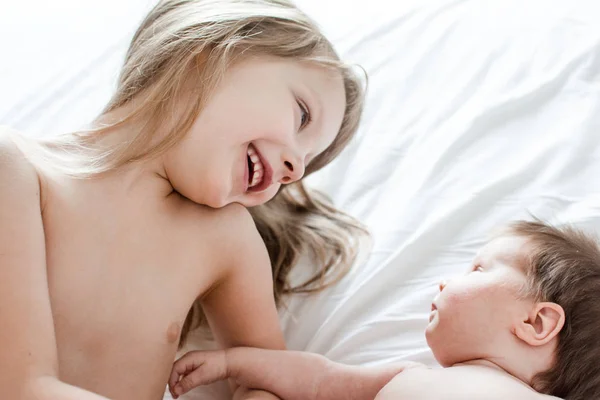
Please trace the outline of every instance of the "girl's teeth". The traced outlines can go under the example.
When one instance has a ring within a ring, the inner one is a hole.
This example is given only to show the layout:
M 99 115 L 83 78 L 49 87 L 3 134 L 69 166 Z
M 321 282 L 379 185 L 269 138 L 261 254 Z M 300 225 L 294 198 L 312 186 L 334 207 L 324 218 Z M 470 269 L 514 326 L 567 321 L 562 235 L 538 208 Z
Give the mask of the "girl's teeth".
M 260 182 L 261 174 L 256 172 L 253 177 L 252 182 L 250 186 L 250 187 L 254 187 L 255 186 Z
M 253 147 L 248 147 L 247 153 L 253 165 L 252 164 L 253 171 L 253 175 L 252 180 L 249 187 L 253 187 L 259 184 L 262 180 L 263 165 L 260 161 L 260 159 L 257 154 Z
M 253 177 L 252 176 L 252 181 L 249 186 L 249 187 L 253 187 L 260 183 L 261 182 L 262 172 L 263 171 L 255 171 Z

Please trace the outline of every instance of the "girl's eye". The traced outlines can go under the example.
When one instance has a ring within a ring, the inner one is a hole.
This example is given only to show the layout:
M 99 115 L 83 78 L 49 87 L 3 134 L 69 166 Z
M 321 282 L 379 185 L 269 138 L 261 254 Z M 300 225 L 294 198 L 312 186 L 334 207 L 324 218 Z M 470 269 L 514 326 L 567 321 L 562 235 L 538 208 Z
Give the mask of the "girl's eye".
M 297 100 L 298 105 L 300 109 L 301 115 L 301 120 L 300 129 L 304 129 L 311 122 L 311 118 L 310 111 L 306 105 L 305 104 L 305 103 L 300 100 Z
M 480 266 L 478 265 L 474 267 L 473 271 L 476 272 L 482 272 L 483 270 L 484 269 Z

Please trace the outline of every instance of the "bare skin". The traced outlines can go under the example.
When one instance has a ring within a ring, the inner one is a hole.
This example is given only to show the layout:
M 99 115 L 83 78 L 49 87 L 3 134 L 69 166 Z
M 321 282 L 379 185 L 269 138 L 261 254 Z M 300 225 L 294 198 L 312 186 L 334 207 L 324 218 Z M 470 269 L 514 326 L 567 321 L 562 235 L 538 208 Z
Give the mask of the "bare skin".
M 182 326 L 191 305 L 199 295 L 217 338 L 225 346 L 253 342 L 262 347 L 285 348 L 272 295 L 272 280 L 268 255 L 246 209 L 236 203 L 218 211 L 197 205 L 175 193 L 160 176 L 140 174 L 135 167 L 101 179 L 75 180 L 32 165 L 9 135 L 4 131 L 0 138 L 2 165 L 0 175 L 0 216 L 6 229 L 0 231 L 0 253 L 4 256 L 0 278 L 0 304 L 11 304 L 11 308 L 2 309 L 3 325 L 0 335 L 0 343 L 11 343 L 11 348 L 3 350 L 0 383 L 7 398 L 66 399 L 161 399 L 174 358 Z M 22 291 L 8 290 L 18 286 Z
M 229 378 L 242 385 L 271 392 L 285 400 L 334 400 L 338 399 L 359 400 L 400 400 L 405 399 L 434 400 L 462 400 L 466 399 L 499 400 L 509 399 L 538 400 L 554 398 L 538 393 L 534 388 L 535 375 L 552 368 L 559 333 L 565 321 L 564 310 L 557 303 L 535 301 L 531 296 L 523 296 L 522 289 L 526 283 L 526 270 L 523 262 L 529 250 L 529 242 L 521 237 L 502 236 L 494 239 L 482 248 L 465 274 L 439 286 L 439 292 L 433 301 L 429 323 L 424 333 L 431 350 L 443 369 L 429 369 L 422 365 L 410 363 L 373 368 L 343 365 L 329 361 L 319 355 L 297 352 L 241 348 L 212 352 L 190 352 L 175 362 L 169 381 L 170 391 L 177 396 L 197 386 Z
M 424 400 L 457 400 L 470 399 L 493 400 L 518 399 L 523 400 L 543 400 L 558 399 L 557 397 L 545 395 L 537 392 L 527 385 L 492 363 L 482 360 L 478 360 L 440 369 L 421 368 L 408 370 L 398 375 L 385 386 L 377 396 L 375 400 L 397 400 L 418 398 Z
M 301 352 L 269 350 L 250 348 L 236 348 L 222 351 L 190 352 L 176 362 L 169 383 L 173 395 L 177 397 L 176 389 L 181 394 L 193 387 L 229 378 L 245 386 L 267 390 L 286 400 L 410 400 L 462 400 L 466 399 L 499 400 L 511 399 L 530 400 L 558 399 L 537 392 L 521 381 L 489 362 L 482 360 L 465 363 L 442 369 L 431 369 L 421 364 L 409 362 L 379 367 L 349 366 L 332 362 L 319 355 Z
M 332 144 L 339 131 L 345 111 L 345 92 L 341 74 L 295 60 L 266 57 L 244 58 L 229 67 L 188 132 L 159 156 L 125 165 L 88 179 L 75 179 L 55 167 L 60 163 L 42 151 L 39 143 L 1 129 L 0 134 L 0 318 L 1 325 L 0 345 L 0 389 L 4 398 L 34 400 L 157 399 L 162 399 L 185 318 L 194 301 L 199 298 L 219 347 L 244 346 L 279 349 L 285 348 L 274 299 L 270 261 L 264 244 L 246 208 L 270 201 L 282 185 L 301 180 L 307 164 Z M 133 141 L 145 125 L 132 122 L 94 138 L 97 148 L 112 148 L 115 144 Z M 232 384 L 235 400 L 275 399 L 273 394 Z M 177 107 L 165 117 L 165 129 L 157 129 L 147 145 L 161 143 L 172 119 L 178 118 Z M 101 124 L 120 120 L 127 112 L 128 103 L 102 116 Z M 192 90 L 178 101 L 186 102 Z

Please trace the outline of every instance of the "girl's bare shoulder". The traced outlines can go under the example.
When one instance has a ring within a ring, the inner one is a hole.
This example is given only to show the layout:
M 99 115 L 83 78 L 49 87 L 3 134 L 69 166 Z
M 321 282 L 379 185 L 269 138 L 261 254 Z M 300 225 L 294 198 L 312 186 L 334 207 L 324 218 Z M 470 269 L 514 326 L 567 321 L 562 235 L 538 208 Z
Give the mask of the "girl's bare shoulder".
M 185 229 L 179 223 L 178 234 L 182 236 L 181 242 L 184 247 L 181 251 L 194 252 L 196 257 L 225 272 L 237 266 L 246 265 L 254 260 L 261 260 L 268 259 L 266 247 L 258 231 L 250 212 L 242 205 L 235 203 L 218 209 L 212 209 L 208 207 L 194 204 L 187 204 L 187 209 L 180 221 L 184 221 Z
M 26 140 L 16 131 L 8 127 L 0 126 L 0 178 L 2 184 L 12 184 L 28 186 L 37 186 L 39 189 L 39 178 L 37 170 L 27 155 L 26 145 L 25 147 Z

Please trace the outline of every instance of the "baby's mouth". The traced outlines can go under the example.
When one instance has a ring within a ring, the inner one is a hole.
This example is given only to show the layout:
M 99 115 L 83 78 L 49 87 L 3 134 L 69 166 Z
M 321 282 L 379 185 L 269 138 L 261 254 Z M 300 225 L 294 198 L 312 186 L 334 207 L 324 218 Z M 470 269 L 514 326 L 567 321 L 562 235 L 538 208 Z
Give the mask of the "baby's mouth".
M 432 305 L 431 311 L 429 317 L 429 323 L 431 323 L 432 322 L 434 318 L 437 313 L 437 307 L 436 309 L 435 305 Z

